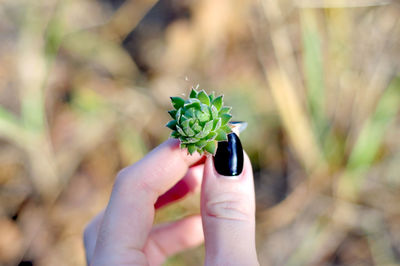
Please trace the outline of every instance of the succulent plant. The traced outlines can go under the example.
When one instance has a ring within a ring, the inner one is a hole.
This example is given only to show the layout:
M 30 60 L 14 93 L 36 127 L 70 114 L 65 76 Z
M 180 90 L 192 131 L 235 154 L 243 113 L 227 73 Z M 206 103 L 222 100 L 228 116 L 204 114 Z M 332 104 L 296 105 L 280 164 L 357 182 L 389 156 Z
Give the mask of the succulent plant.
M 173 120 L 169 121 L 166 126 L 173 130 L 171 137 L 181 140 L 180 148 L 187 148 L 189 153 L 192 154 L 197 151 L 201 154 L 206 153 L 215 154 L 217 146 L 217 141 L 227 140 L 227 135 L 232 131 L 228 123 L 232 117 L 230 113 L 232 107 L 223 106 L 223 96 L 214 97 L 214 93 L 209 95 L 203 90 L 198 92 L 193 87 L 187 100 L 180 97 L 171 97 L 172 104 L 175 109 L 168 112 Z

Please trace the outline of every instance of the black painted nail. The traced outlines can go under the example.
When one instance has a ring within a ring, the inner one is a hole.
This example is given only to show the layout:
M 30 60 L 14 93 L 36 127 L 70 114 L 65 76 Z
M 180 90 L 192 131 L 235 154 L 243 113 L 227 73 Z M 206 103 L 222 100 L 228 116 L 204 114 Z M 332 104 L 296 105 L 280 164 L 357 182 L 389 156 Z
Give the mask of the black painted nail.
M 228 136 L 228 141 L 222 141 L 218 143 L 218 147 L 216 153 L 214 157 L 214 165 L 216 170 L 220 175 L 227 176 L 235 176 L 240 175 L 243 169 L 243 151 L 241 143 L 239 137 L 234 133 L 230 133 Z

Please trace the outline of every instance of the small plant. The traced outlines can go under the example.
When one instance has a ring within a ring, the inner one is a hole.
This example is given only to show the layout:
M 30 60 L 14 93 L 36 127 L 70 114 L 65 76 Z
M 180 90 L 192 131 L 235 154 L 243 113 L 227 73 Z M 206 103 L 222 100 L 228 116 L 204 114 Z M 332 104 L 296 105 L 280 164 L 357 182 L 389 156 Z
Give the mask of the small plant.
M 187 100 L 180 97 L 171 97 L 172 104 L 175 109 L 168 112 L 173 120 L 169 121 L 166 126 L 173 130 L 171 137 L 181 140 L 180 148 L 187 148 L 189 153 L 192 154 L 197 151 L 201 154 L 206 153 L 215 154 L 217 146 L 217 142 L 227 140 L 227 134 L 231 133 L 231 128 L 228 124 L 232 116 L 230 115 L 231 107 L 223 106 L 223 96 L 214 97 L 214 93 L 209 95 L 203 90 L 198 92 L 193 87 Z

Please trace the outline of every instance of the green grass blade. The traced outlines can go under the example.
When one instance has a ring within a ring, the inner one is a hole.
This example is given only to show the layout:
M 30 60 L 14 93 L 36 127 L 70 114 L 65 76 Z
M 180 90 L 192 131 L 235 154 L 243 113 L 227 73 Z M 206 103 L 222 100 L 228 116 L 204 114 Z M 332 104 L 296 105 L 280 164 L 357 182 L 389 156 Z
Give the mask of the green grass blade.
M 352 172 L 356 172 L 367 169 L 373 163 L 376 158 L 383 141 L 385 133 L 389 125 L 395 118 L 400 108 L 400 78 L 396 78 L 389 86 L 382 96 L 375 111 L 362 129 L 358 139 L 350 155 L 347 168 Z

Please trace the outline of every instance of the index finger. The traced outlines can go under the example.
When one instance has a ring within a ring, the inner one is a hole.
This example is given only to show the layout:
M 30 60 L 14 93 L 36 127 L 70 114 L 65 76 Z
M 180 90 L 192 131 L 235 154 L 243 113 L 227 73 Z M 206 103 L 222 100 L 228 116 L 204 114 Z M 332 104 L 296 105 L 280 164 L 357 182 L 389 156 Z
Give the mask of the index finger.
M 110 200 L 106 209 L 100 230 L 95 253 L 104 255 L 108 253 L 111 257 L 117 250 L 119 254 L 124 250 L 129 254 L 133 254 L 132 249 L 140 251 L 145 244 L 153 222 L 154 216 L 154 204 L 158 196 L 165 192 L 184 176 L 190 165 L 194 164 L 201 159 L 201 155 L 196 154 L 189 156 L 186 151 L 180 149 L 178 140 L 170 139 L 165 142 L 152 151 L 141 160 L 133 165 L 126 168 L 119 173 L 113 188 Z
M 136 163 L 122 170 L 117 177 L 119 179 L 128 179 L 124 181 L 124 186 L 138 185 L 142 186 L 157 197 L 153 198 L 156 200 L 158 196 L 164 193 L 176 183 L 180 179 L 184 176 L 190 166 L 194 164 L 200 160 L 203 157 L 197 153 L 188 156 L 187 150 L 180 149 L 178 140 L 174 139 L 169 139 L 154 149 L 142 159 Z

